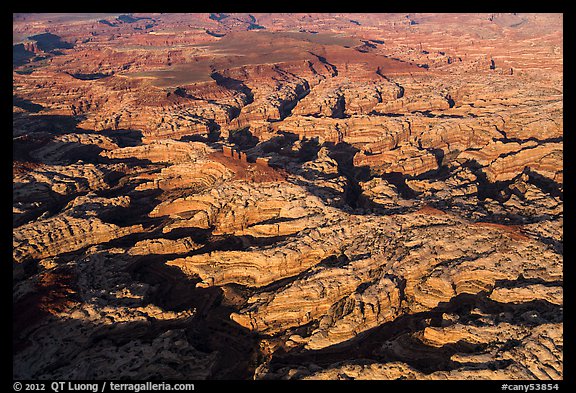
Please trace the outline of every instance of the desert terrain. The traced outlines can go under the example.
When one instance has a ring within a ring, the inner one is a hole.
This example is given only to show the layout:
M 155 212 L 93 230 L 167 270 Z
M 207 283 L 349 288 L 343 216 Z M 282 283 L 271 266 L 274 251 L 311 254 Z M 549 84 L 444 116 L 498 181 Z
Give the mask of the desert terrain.
M 13 378 L 18 379 L 285 379 L 435 379 L 561 380 L 563 369 L 563 16 L 554 14 L 13 14 Z

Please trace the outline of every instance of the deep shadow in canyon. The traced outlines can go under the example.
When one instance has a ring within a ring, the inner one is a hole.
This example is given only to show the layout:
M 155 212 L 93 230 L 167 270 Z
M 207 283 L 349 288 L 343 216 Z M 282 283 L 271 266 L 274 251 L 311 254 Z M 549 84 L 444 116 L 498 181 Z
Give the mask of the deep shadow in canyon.
M 546 323 L 562 323 L 562 307 L 543 300 L 537 300 L 519 304 L 501 303 L 488 299 L 486 291 L 478 294 L 461 294 L 429 311 L 403 315 L 390 322 L 384 323 L 344 342 L 319 350 L 296 349 L 286 352 L 281 348 L 271 357 L 269 367 L 270 373 L 287 366 L 312 364 L 323 367 L 353 359 L 362 362 L 372 362 L 383 363 L 397 361 L 404 362 L 422 372 L 450 371 L 465 365 L 450 359 L 454 353 L 480 353 L 487 349 L 486 345 L 460 341 L 440 347 L 434 347 L 427 345 L 415 337 L 414 333 L 421 331 L 428 326 L 435 327 L 443 326 L 442 315 L 446 313 L 453 313 L 459 316 L 458 322 L 475 326 L 482 326 L 481 315 L 478 314 L 478 310 L 493 317 L 495 322 L 504 321 L 521 325 L 536 326 Z M 509 361 L 481 363 L 473 366 L 493 370 L 508 367 Z M 503 344 L 504 349 L 521 344 L 519 340 L 514 340 Z M 535 312 L 537 316 L 533 319 L 527 319 L 524 314 L 528 312 Z M 392 341 L 406 349 L 404 352 L 395 350 Z
M 242 380 L 251 379 L 260 357 L 258 349 L 259 340 L 256 334 L 230 320 L 230 313 L 237 311 L 236 307 L 223 304 L 224 296 L 221 287 L 195 288 L 200 279 L 190 279 L 180 269 L 165 265 L 166 256 L 148 256 L 142 259 L 134 269 L 132 273 L 136 280 L 150 284 L 153 288 L 152 294 L 146 300 L 166 310 L 177 311 L 195 309 L 195 314 L 183 327 L 186 331 L 187 340 L 197 349 L 203 352 L 210 353 L 217 352 L 218 356 L 209 379 L 238 379 Z

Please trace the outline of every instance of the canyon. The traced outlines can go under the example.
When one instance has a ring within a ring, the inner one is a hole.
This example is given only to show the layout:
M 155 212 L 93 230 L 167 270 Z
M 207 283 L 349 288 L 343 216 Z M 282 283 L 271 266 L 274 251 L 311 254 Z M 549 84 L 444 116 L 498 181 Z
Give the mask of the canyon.
M 429 380 L 476 379 L 563 380 L 563 14 L 272 14 L 132 14 L 13 14 L 13 379 L 309 380 L 394 379 Z

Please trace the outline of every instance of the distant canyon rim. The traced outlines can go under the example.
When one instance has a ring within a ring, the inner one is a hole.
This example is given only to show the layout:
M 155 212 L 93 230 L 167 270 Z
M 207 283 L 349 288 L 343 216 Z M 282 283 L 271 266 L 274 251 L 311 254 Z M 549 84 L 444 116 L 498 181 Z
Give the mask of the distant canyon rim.
M 562 380 L 563 365 L 563 15 L 509 13 L 311 14 L 257 13 L 133 14 L 13 14 L 13 379 L 164 379 L 316 379 L 435 380 L 458 379 Z

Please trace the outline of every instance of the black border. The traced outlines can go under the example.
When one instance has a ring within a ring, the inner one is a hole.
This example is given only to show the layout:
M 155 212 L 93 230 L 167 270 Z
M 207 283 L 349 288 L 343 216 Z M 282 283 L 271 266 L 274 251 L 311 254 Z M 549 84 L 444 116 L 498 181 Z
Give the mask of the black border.
M 6 14 L 5 28 L 7 38 L 11 31 L 11 14 L 18 12 L 79 12 L 96 11 L 128 13 L 135 12 L 236 12 L 294 12 L 305 13 L 328 12 L 481 12 L 551 12 L 564 14 L 564 108 L 569 108 L 564 114 L 564 142 L 568 147 L 564 156 L 565 196 L 565 231 L 569 236 L 569 241 L 564 250 L 564 279 L 570 285 L 564 285 L 564 381 L 482 381 L 476 380 L 462 381 L 291 381 L 166 381 L 171 384 L 193 382 L 197 392 L 205 392 L 209 389 L 244 389 L 268 391 L 277 388 L 286 388 L 310 390 L 323 389 L 403 389 L 407 388 L 462 391 L 462 389 L 477 388 L 487 392 L 500 391 L 503 383 L 517 384 L 558 383 L 560 392 L 570 386 L 576 387 L 575 366 L 574 311 L 575 293 L 570 281 L 574 278 L 574 264 L 576 260 L 572 251 L 573 217 L 571 213 L 573 193 L 573 167 L 572 158 L 575 118 L 574 87 L 574 74 L 575 70 L 573 58 L 576 47 L 574 42 L 576 19 L 568 1 L 548 1 L 544 2 L 522 1 L 490 1 L 449 3 L 445 2 L 421 1 L 388 2 L 384 0 L 375 0 L 362 2 L 314 1 L 289 0 L 285 2 L 248 0 L 240 2 L 227 0 L 214 2 L 188 2 L 140 3 L 132 4 L 102 1 L 91 3 L 76 2 L 71 4 L 47 2 L 36 4 L 25 3 L 11 4 L 11 12 Z M 3 384 L 9 391 L 13 391 L 12 367 L 3 367 L 6 377 Z M 6 162 L 4 167 L 11 178 L 11 160 L 12 154 L 11 150 L 1 156 Z M 10 244 L 12 216 L 6 216 L 6 239 L 4 244 Z M 11 286 L 9 281 L 3 286 L 6 300 L 11 297 Z M 12 259 L 11 247 L 5 246 L 5 261 Z M 6 342 L 1 353 L 8 358 Z M 4 92 L 10 91 L 7 77 Z M 6 180 L 6 193 L 11 192 L 11 188 Z M 4 119 L 12 119 L 11 113 L 6 113 Z M 10 138 L 9 127 L 5 131 L 6 138 Z M 48 385 L 51 381 L 46 381 L 46 391 L 51 391 Z M 77 382 L 96 383 L 96 381 L 72 381 Z M 11 75 L 11 71 L 7 69 L 4 75 Z M 12 301 L 7 309 L 12 312 Z M 43 381 L 27 381 L 37 383 Z M 5 149 L 11 144 L 6 143 Z M 8 112 L 8 103 L 5 107 Z

